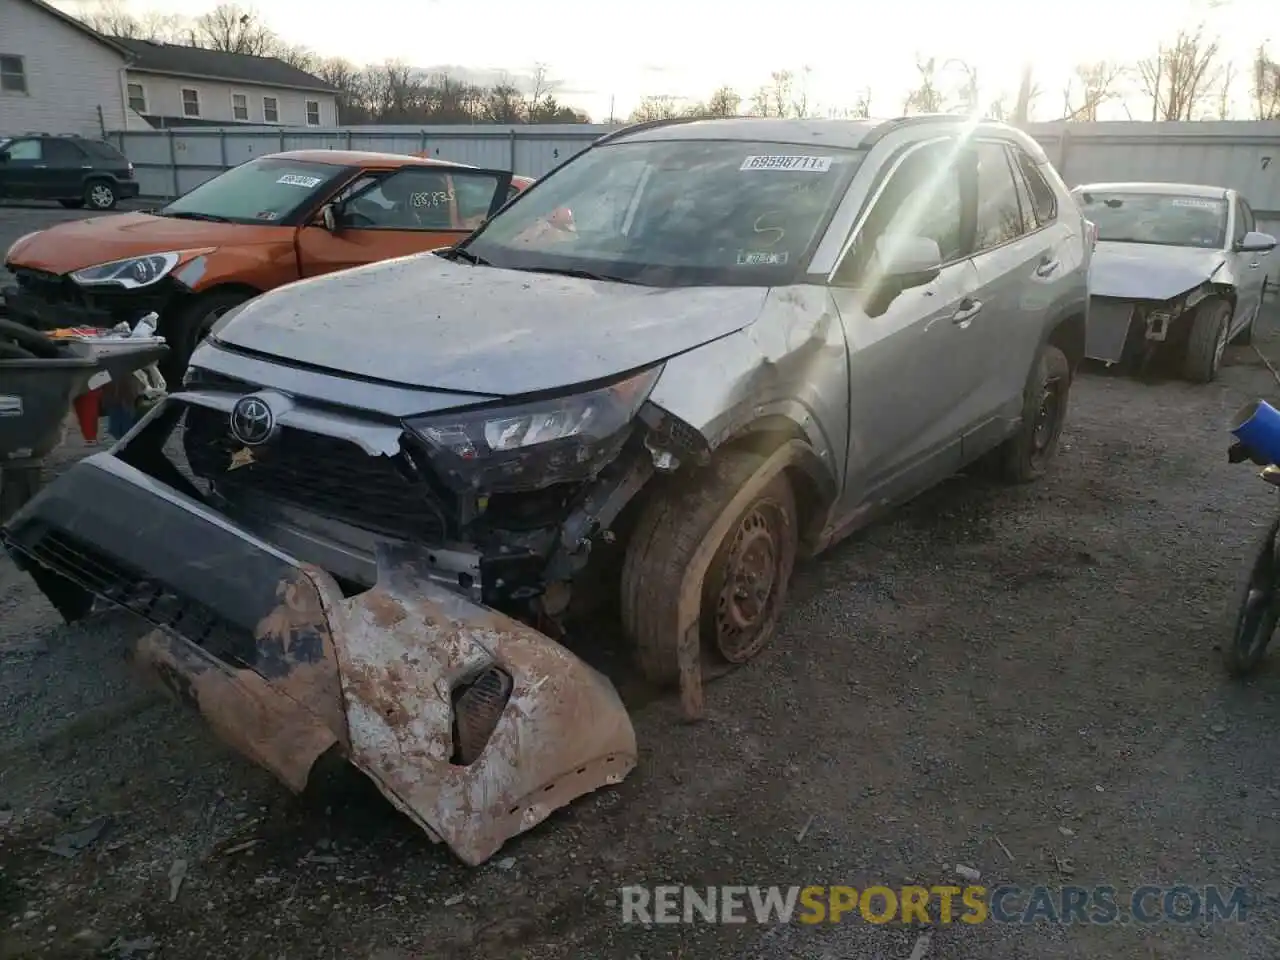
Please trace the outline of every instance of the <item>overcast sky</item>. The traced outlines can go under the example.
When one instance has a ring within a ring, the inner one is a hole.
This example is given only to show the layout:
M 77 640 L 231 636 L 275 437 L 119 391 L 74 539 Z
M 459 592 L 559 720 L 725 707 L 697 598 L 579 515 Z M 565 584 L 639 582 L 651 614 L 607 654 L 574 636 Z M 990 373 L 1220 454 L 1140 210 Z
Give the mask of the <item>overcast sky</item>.
M 527 72 L 536 61 L 545 63 L 558 83 L 561 98 L 602 120 L 608 117 L 612 97 L 615 113 L 623 118 L 646 93 L 701 99 L 723 82 L 747 96 L 775 70 L 810 67 L 810 98 L 823 108 L 851 106 L 869 86 L 875 115 L 896 115 L 914 78 L 916 57 L 961 58 L 977 67 L 986 99 L 1016 90 L 1020 62 L 1031 59 L 1044 92 L 1037 109 L 1047 120 L 1061 110 L 1062 86 L 1077 62 L 1101 60 L 1138 61 L 1182 28 L 1204 21 L 1245 75 L 1253 51 L 1273 34 L 1280 42 L 1280 4 L 1275 0 L 1074 0 L 1064 5 L 1028 3 L 1024 0 L 901 0 L 869 5 L 837 0 L 593 0 L 470 0 L 363 0 L 353 7 L 312 0 L 255 0 L 254 9 L 280 35 L 326 56 L 341 56 L 360 64 L 397 58 L 417 65 L 453 64 Z M 126 0 L 129 10 L 198 15 L 218 0 Z M 1127 102 L 1136 119 L 1147 118 L 1137 92 Z M 1247 77 L 1238 84 L 1239 110 L 1247 111 Z M 60 0 L 67 10 L 93 0 Z M 1124 119 L 1124 109 L 1113 105 L 1110 119 Z M 959 84 L 954 67 L 949 82 Z

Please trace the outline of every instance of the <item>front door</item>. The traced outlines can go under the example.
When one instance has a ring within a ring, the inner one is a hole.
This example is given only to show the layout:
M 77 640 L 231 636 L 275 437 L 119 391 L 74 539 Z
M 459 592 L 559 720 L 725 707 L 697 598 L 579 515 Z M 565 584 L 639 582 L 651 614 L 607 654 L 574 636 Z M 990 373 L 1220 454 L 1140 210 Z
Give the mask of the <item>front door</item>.
M 418 253 L 454 244 L 468 236 L 486 217 L 505 202 L 511 178 L 508 172 L 475 169 L 414 165 L 391 171 L 376 171 L 357 179 L 333 200 L 337 230 L 331 233 L 319 221 L 300 230 L 298 243 L 300 268 L 304 278 L 382 260 Z
M 966 204 L 955 141 L 948 139 L 917 145 L 906 154 L 870 210 L 837 271 L 831 291 L 843 322 L 850 349 L 850 426 L 848 470 L 844 508 L 910 496 L 955 471 L 961 465 L 962 403 L 973 375 L 958 358 L 966 354 L 978 284 L 977 273 L 968 255 L 971 217 L 965 215 Z M 926 237 L 937 242 L 943 261 L 939 275 L 930 283 L 901 292 L 884 305 L 875 292 L 874 250 L 880 237 Z
M 1268 254 L 1264 252 L 1237 252 L 1234 248 L 1248 233 L 1257 229 L 1253 212 L 1242 198 L 1236 197 L 1232 247 L 1232 275 L 1236 282 L 1237 298 L 1236 310 L 1233 319 L 1233 331 L 1251 321 L 1261 302 L 1264 282 L 1268 268 Z
M 3 192 L 6 196 L 19 199 L 34 199 L 41 196 L 40 189 L 48 176 L 41 137 L 16 138 L 5 146 L 6 159 L 3 163 Z
M 77 144 L 66 138 L 44 138 L 42 145 L 46 167 L 45 173 L 46 181 L 42 186 L 41 196 L 46 199 L 77 199 L 83 194 L 82 184 L 85 176 L 92 168 L 89 158 Z

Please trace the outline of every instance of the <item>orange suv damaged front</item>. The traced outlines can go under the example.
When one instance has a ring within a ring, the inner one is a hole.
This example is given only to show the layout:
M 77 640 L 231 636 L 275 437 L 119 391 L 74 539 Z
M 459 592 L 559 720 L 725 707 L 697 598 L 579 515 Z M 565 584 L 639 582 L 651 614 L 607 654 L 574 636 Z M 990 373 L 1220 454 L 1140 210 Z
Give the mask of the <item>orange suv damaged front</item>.
M 452 245 L 465 237 L 498 208 L 533 182 L 531 178 L 423 157 L 334 150 L 306 150 L 265 155 L 230 169 L 160 208 L 65 223 L 20 238 L 8 251 L 4 262 L 17 282 L 1 291 L 0 313 L 40 329 L 80 325 L 107 326 L 133 321 L 154 310 L 160 315 L 159 330 L 172 348 L 164 372 L 171 385 L 179 382 L 191 352 L 221 315 L 253 297 L 296 280 Z

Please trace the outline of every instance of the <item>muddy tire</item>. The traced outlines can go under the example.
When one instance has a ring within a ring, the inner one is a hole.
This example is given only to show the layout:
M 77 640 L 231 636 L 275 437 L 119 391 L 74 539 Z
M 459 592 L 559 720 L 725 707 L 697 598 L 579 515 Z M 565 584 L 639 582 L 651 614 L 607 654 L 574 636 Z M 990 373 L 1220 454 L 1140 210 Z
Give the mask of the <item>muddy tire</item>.
M 158 332 L 168 338 L 169 354 L 161 364 L 160 369 L 170 390 L 178 389 L 192 354 L 219 318 L 231 309 L 252 298 L 250 294 L 237 290 L 215 291 L 194 298 L 167 317 L 161 317 Z
M 995 451 L 994 461 L 1000 479 L 1010 484 L 1022 484 L 1037 480 L 1045 474 L 1056 453 L 1067 413 L 1071 380 L 1071 369 L 1065 354 L 1057 347 L 1047 344 L 1042 348 L 1029 376 L 1025 390 L 1022 420 L 1017 432 Z
M 1196 309 L 1186 347 L 1183 371 L 1185 379 L 1195 383 L 1209 383 L 1215 379 L 1220 369 L 1223 353 L 1226 347 L 1231 316 L 1231 305 L 1227 300 L 1212 298 L 1201 303 Z
M 1232 634 L 1228 642 L 1223 644 L 1222 652 L 1226 668 L 1234 676 L 1243 676 L 1253 671 L 1261 661 L 1280 619 L 1280 559 L 1277 555 L 1277 536 L 1280 531 L 1280 518 L 1272 522 L 1266 532 L 1257 542 L 1252 562 L 1242 578 Z
M 727 451 L 709 466 L 657 493 L 644 507 L 628 543 L 621 579 L 621 611 L 623 627 L 634 649 L 640 671 L 648 681 L 667 686 L 678 680 L 678 596 L 684 575 L 699 545 L 740 488 L 764 462 L 764 457 L 743 451 Z M 704 661 L 708 656 L 722 665 L 743 663 L 757 655 L 771 639 L 784 604 L 797 551 L 798 533 L 794 494 L 784 472 L 774 479 L 741 511 L 713 557 L 704 581 L 699 625 Z

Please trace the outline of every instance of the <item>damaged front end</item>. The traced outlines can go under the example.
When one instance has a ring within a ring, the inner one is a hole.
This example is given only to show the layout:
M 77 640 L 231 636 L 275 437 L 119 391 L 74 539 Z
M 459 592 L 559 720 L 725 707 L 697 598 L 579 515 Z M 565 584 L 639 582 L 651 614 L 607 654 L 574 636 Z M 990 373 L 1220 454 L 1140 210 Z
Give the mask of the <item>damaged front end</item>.
M 83 460 L 40 494 L 3 530 L 7 547 L 47 590 L 86 591 L 132 611 L 156 628 L 138 641 L 137 657 L 176 698 L 198 709 L 223 739 L 300 792 L 318 756 L 335 747 L 378 785 L 391 802 L 469 865 L 483 862 L 508 840 L 582 794 L 620 781 L 636 766 L 636 738 L 625 708 L 608 679 L 535 626 L 563 609 L 568 584 L 626 504 L 657 468 L 675 468 L 679 437 L 654 447 L 673 427 L 656 410 L 641 410 L 654 376 L 610 386 L 605 402 L 559 404 L 570 412 L 557 421 L 536 409 L 388 423 L 386 418 L 361 419 L 198 373 L 187 389 L 159 406 L 111 451 Z M 535 483 L 524 477 L 512 435 L 557 428 L 588 441 L 543 450 Z M 243 443 L 252 424 L 233 422 L 248 396 L 273 406 L 271 427 L 256 445 Z M 503 498 L 521 482 L 530 495 Z M 620 403 L 612 428 L 607 403 Z
M 1171 298 L 1163 300 L 1114 297 L 1095 294 L 1091 297 L 1086 331 L 1085 358 L 1127 368 L 1144 369 L 1162 352 L 1185 347 L 1196 308 L 1203 301 L 1218 292 L 1212 284 L 1204 283 Z

